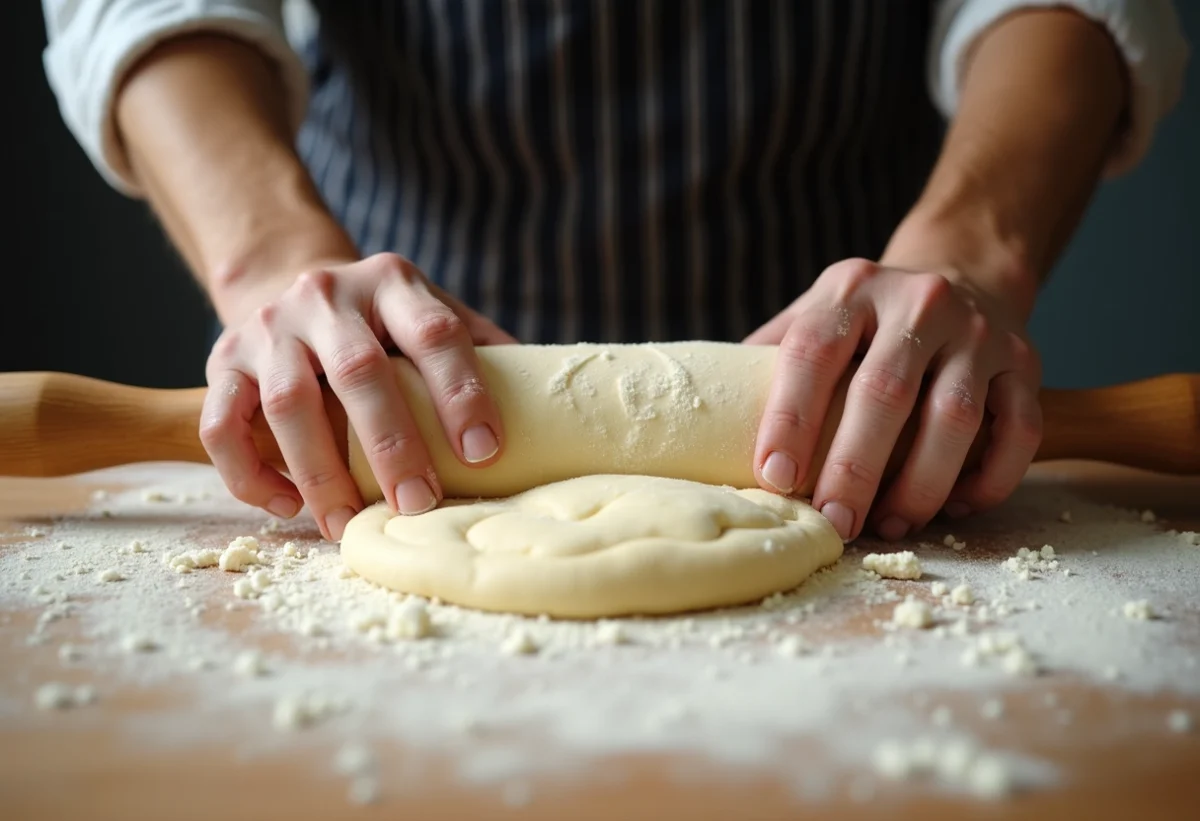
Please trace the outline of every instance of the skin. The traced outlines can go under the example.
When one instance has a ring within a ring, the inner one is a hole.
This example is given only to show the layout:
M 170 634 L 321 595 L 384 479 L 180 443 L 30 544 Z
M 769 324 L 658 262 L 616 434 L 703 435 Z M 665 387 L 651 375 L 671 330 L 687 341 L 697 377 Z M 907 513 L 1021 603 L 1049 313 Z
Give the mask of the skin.
M 941 510 L 954 517 L 994 507 L 1012 493 L 1030 464 L 1041 441 L 1040 362 L 1024 331 L 1039 285 L 1077 225 L 1119 135 L 1127 94 L 1120 55 L 1104 30 L 1069 10 L 1011 14 L 983 35 L 967 61 L 957 114 L 928 186 L 878 262 L 848 259 L 831 267 L 785 311 L 750 336 L 747 342 L 779 344 L 781 355 L 757 441 L 756 468 L 761 485 L 788 494 L 818 469 L 811 460 L 834 387 L 857 354 L 861 354 L 833 442 L 816 478 L 813 501 L 846 540 L 858 536 L 869 523 L 883 539 L 898 540 L 924 527 Z M 919 434 L 897 478 L 882 488 L 882 472 L 907 417 L 920 413 Z M 985 407 L 993 416 L 990 446 L 979 469 L 960 476 L 969 447 L 981 427 Z M 931 386 L 923 405 L 915 406 L 922 378 Z
M 758 438 L 755 466 L 762 486 L 787 494 L 804 481 L 832 388 L 857 352 L 866 351 L 813 499 L 846 539 L 861 533 L 869 510 L 882 533 L 895 539 L 922 526 L 942 507 L 959 514 L 996 505 L 1016 486 L 1040 441 L 1039 365 L 1023 331 L 1041 277 L 1068 238 L 1095 185 L 1126 106 L 1121 61 L 1106 33 L 1072 12 L 1040 11 L 1012 15 L 986 33 L 968 62 L 958 115 L 928 187 L 878 262 L 851 259 L 828 268 L 810 290 L 746 341 L 780 344 L 782 355 Z M 392 253 L 363 258 L 323 204 L 293 146 L 280 80 L 267 60 L 249 45 L 219 36 L 191 35 L 168 40 L 130 69 L 115 101 L 115 117 L 129 171 L 208 295 L 226 329 L 207 362 L 208 393 L 199 435 L 233 496 L 285 518 L 307 505 L 326 538 L 336 540 L 363 502 L 338 454 L 319 394 L 318 376 L 325 375 L 359 434 L 389 505 L 401 513 L 423 513 L 443 498 L 429 455 L 386 365 L 391 348 L 409 357 L 425 377 L 446 434 L 464 465 L 484 466 L 503 456 L 504 435 L 473 346 L 516 341 L 493 323 L 432 285 L 410 262 Z M 876 502 L 882 469 L 927 370 L 934 382 L 915 447 L 899 477 Z M 261 461 L 251 443 L 249 421 L 261 406 L 288 465 L 287 477 Z M 993 442 L 979 473 L 955 481 L 986 406 L 994 415 Z

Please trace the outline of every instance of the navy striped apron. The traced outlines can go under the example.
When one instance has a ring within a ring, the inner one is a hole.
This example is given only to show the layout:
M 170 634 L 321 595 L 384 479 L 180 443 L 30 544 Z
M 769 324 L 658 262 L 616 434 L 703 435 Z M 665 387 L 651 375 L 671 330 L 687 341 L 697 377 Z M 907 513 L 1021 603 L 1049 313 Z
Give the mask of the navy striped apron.
M 916 198 L 937 154 L 943 126 L 927 95 L 926 68 L 932 2 L 915 0 L 313 0 L 320 24 L 300 50 L 313 77 L 313 97 L 297 146 L 328 206 L 366 255 L 390 249 L 414 261 L 431 279 L 526 342 L 740 339 L 800 295 L 826 265 L 849 256 L 878 258 L 895 226 Z

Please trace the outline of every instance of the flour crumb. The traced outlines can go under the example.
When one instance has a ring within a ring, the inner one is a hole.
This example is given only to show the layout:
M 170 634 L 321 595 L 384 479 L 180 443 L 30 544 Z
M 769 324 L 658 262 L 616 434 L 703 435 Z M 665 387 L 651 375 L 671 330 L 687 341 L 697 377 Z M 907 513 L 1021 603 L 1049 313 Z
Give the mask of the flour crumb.
M 985 701 L 981 707 L 980 712 L 981 716 L 988 720 L 997 720 L 1003 716 L 1004 712 L 1004 705 L 1002 701 L 996 698 L 992 698 Z
M 50 682 L 40 686 L 34 694 L 34 700 L 37 708 L 44 711 L 65 709 L 75 706 L 75 690 L 71 686 L 58 682 Z
M 261 653 L 255 650 L 248 650 L 238 654 L 233 663 L 233 670 L 235 674 L 243 678 L 255 678 L 267 675 L 269 671 L 265 659 Z
M 940 581 L 936 581 L 931 584 L 930 592 L 933 596 L 940 598 L 946 595 L 949 590 L 945 582 Z
M 162 503 L 169 502 L 173 500 L 171 496 L 161 491 L 153 490 L 147 490 L 142 493 L 142 501 L 150 503 Z
M 218 566 L 222 571 L 231 572 L 244 572 L 248 566 L 260 564 L 259 551 L 259 542 L 253 536 L 241 536 L 232 540 L 219 557 Z
M 1136 600 L 1127 602 L 1123 605 L 1122 612 L 1126 619 L 1134 621 L 1147 621 L 1157 618 L 1157 614 L 1151 604 L 1146 600 Z
M 948 534 L 944 537 L 943 542 L 944 546 L 948 547 L 952 547 L 957 541 L 953 534 Z
M 345 705 L 331 699 L 313 694 L 303 693 L 283 696 L 275 702 L 272 717 L 273 726 L 280 731 L 292 731 L 306 729 L 345 709 Z
M 250 600 L 258 598 L 259 594 L 252 583 L 249 578 L 241 578 L 234 582 L 232 586 L 232 591 L 237 598 Z
M 881 554 L 871 553 L 863 558 L 862 564 L 865 569 L 872 571 L 884 578 L 904 580 L 916 580 L 921 578 L 922 572 L 920 561 L 912 551 Z
M 389 615 L 384 632 L 386 638 L 393 641 L 419 639 L 428 637 L 433 634 L 433 628 L 425 601 L 419 598 L 413 598 L 404 602 Z
M 792 635 L 782 638 L 776 645 L 776 652 L 781 656 L 793 658 L 801 656 L 807 651 L 803 641 L 799 636 Z
M 126 548 L 126 552 L 129 554 L 143 554 L 148 552 L 148 550 L 142 541 L 135 539 L 130 541 Z
M 77 662 L 83 658 L 83 651 L 75 645 L 70 643 L 63 643 L 58 649 L 58 657 L 61 663 L 67 664 Z
M 933 622 L 933 616 L 932 611 L 928 604 L 909 595 L 906 599 L 895 607 L 893 611 L 892 621 L 895 625 L 906 628 L 921 629 L 931 626 Z
M 606 621 L 599 624 L 596 629 L 594 635 L 596 643 L 606 645 L 615 645 L 624 644 L 629 642 L 629 637 L 621 623 L 614 621 Z
M 1149 509 L 1144 509 L 1140 515 L 1140 521 L 1144 523 L 1154 523 L 1157 521 L 1157 517 L 1153 510 Z
M 128 653 L 143 653 L 157 651 L 158 645 L 152 638 L 139 634 L 128 634 L 121 641 L 121 646 L 124 651 Z
M 123 581 L 127 578 L 116 568 L 109 568 L 97 574 L 97 580 L 102 583 L 109 583 Z
M 1065 510 L 1060 513 L 1059 517 L 1059 521 L 1063 523 L 1069 524 L 1073 522 L 1072 514 L 1070 510 Z
M 1194 725 L 1193 720 L 1190 714 L 1183 710 L 1174 710 L 1168 714 L 1167 723 L 1168 727 L 1172 732 L 1182 734 L 1191 732 Z
M 971 587 L 966 584 L 959 584 L 950 591 L 950 599 L 952 603 L 962 606 L 971 606 L 975 601 L 975 596 Z
M 526 630 L 518 628 L 510 633 L 502 643 L 501 650 L 508 655 L 527 655 L 536 653 L 539 649 L 537 644 Z

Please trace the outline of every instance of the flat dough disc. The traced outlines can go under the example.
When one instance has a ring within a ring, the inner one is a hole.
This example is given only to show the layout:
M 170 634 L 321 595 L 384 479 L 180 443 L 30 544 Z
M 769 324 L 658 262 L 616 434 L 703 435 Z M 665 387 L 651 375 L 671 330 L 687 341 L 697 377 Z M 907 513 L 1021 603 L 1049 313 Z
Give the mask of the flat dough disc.
M 818 569 L 838 560 L 844 543 L 826 519 L 807 504 L 758 489 L 739 490 L 683 480 L 631 475 L 594 475 L 548 484 L 502 500 L 449 500 L 436 510 L 416 516 L 395 516 L 383 502 L 364 509 L 347 525 L 341 545 L 343 561 L 360 576 L 388 588 L 481 610 L 565 618 L 594 618 L 641 614 L 663 614 L 742 604 L 794 587 Z

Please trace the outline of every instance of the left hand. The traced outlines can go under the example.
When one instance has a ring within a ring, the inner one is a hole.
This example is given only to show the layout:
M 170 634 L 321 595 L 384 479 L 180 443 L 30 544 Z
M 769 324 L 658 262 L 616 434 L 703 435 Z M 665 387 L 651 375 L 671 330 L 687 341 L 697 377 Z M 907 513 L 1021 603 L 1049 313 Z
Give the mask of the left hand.
M 960 516 L 994 507 L 1010 495 L 1027 471 L 1041 440 L 1042 418 L 1038 398 L 1041 364 L 1026 335 L 1020 310 L 1000 296 L 986 294 L 957 272 L 912 271 L 852 258 L 827 268 L 808 291 L 744 342 L 780 345 L 772 387 L 759 428 L 754 470 L 762 487 L 789 495 L 806 485 L 813 487 L 812 502 L 847 541 L 860 535 L 869 516 L 877 533 L 886 540 L 899 540 L 925 526 L 943 507 L 948 515 Z M 844 412 L 814 486 L 809 473 L 832 395 L 854 355 L 866 351 L 848 389 Z M 898 473 L 873 507 L 890 454 L 914 408 L 925 373 L 931 374 L 914 444 Z M 985 406 L 992 415 L 991 438 L 979 469 L 960 477 L 966 455 L 982 423 Z

